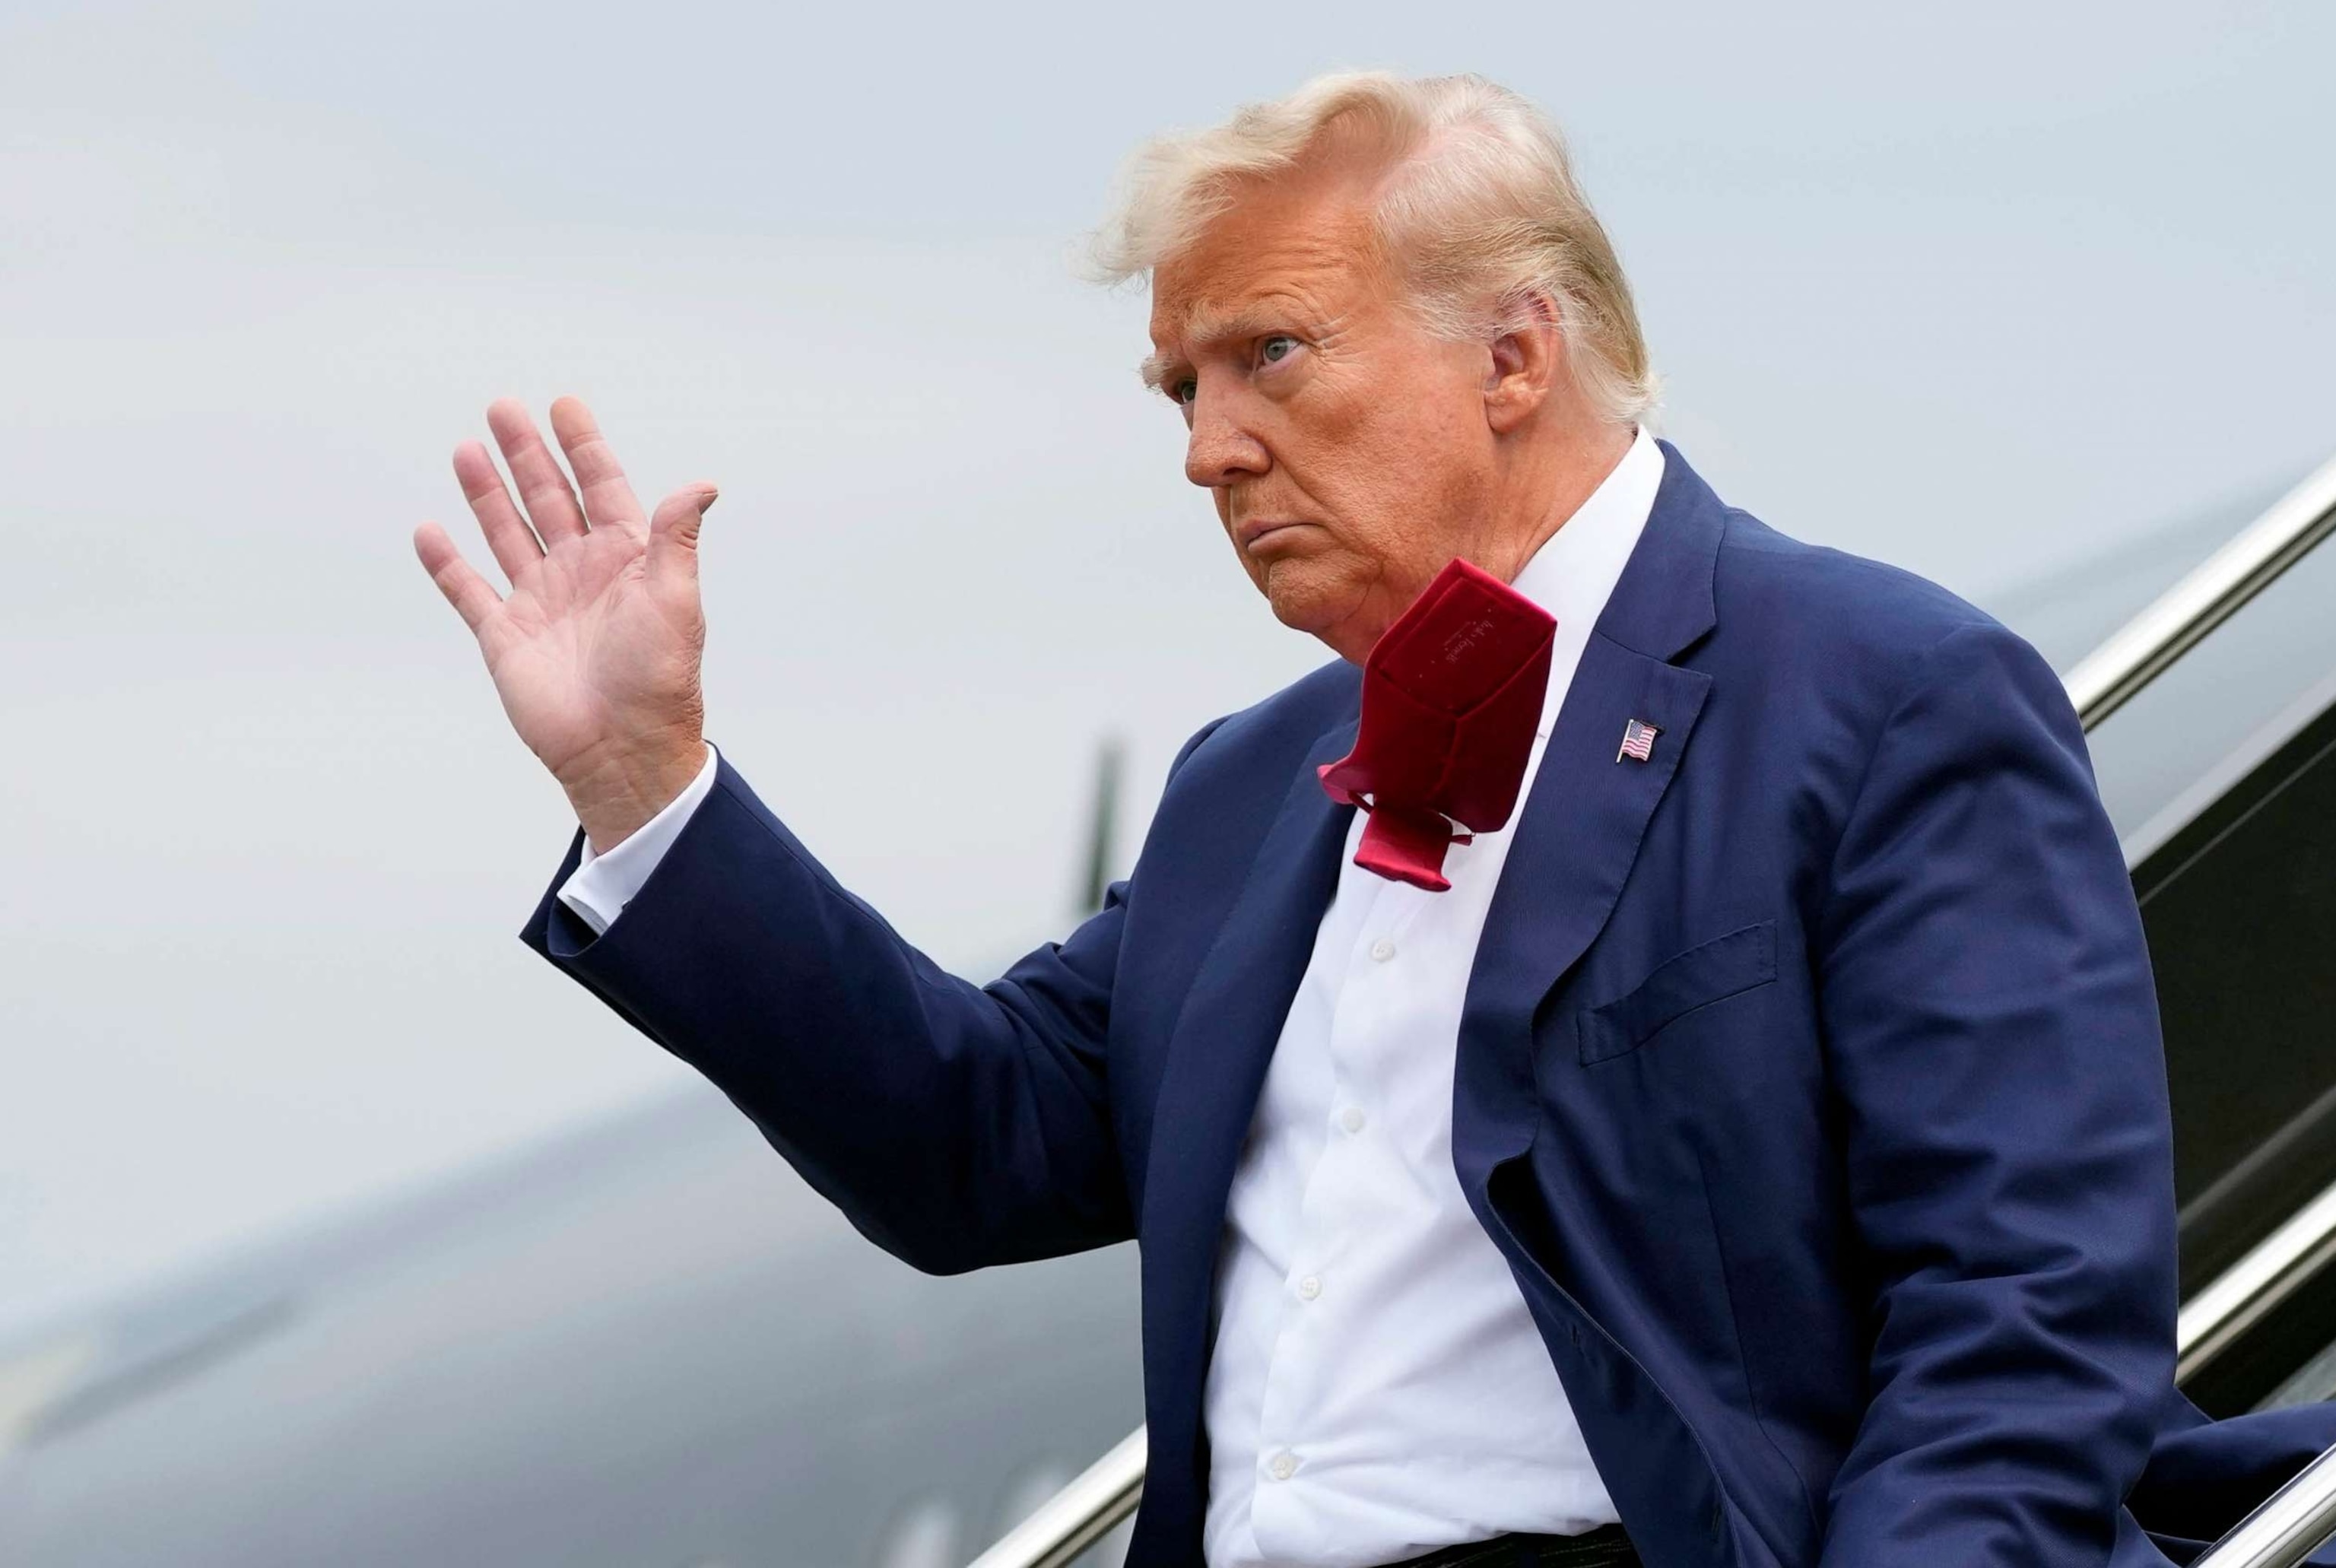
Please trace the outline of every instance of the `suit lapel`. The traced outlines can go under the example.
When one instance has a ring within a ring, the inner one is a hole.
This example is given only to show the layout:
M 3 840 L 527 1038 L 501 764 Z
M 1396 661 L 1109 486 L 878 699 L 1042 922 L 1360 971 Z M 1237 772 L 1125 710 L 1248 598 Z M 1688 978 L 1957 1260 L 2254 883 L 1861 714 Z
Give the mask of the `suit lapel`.
M 1455 1070 L 1454 1149 L 1463 1183 L 1480 1193 L 1493 1165 L 1529 1145 L 1538 1120 L 1532 1057 L 1533 1014 L 1601 931 L 1635 861 L 1647 825 L 1681 765 L 1711 684 L 1708 675 L 1670 663 L 1715 625 L 1713 571 L 1726 517 L 1717 499 L 1667 442 L 1665 472 L 1650 518 L 1586 647 L 1561 708 L 1486 917 L 1464 1008 Z M 1659 729 L 1648 761 L 1617 758 L 1626 727 L 1634 719 Z
M 1528 1142 L 1536 1117 L 1530 1037 L 1534 1009 L 1601 930 L 1635 860 L 1644 829 L 1678 769 L 1710 682 L 1707 675 L 1669 666 L 1593 636 L 1564 703 L 1485 920 L 1464 1011 L 1455 1075 L 1455 1150 L 1465 1178 L 1473 1162 L 1480 1174 Z M 1650 761 L 1616 760 L 1626 726 L 1635 718 L 1660 730 Z
M 1346 717 L 1314 741 L 1294 774 L 1236 900 L 1187 993 L 1173 1032 L 1153 1116 L 1141 1224 L 1147 1359 L 1170 1374 L 1147 1404 L 1155 1458 L 1199 1457 L 1199 1422 L 1213 1282 L 1230 1184 L 1286 1014 L 1309 963 L 1320 920 L 1337 887 L 1344 843 L 1355 807 L 1334 805 L 1319 784 L 1317 769 L 1350 751 L 1358 734 L 1358 674 Z

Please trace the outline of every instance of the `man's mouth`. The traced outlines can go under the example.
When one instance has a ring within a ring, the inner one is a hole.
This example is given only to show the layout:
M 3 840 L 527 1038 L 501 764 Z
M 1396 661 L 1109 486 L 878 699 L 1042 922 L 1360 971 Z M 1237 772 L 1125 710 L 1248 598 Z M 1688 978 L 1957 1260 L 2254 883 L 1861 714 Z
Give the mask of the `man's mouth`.
M 1301 525 L 1302 520 L 1263 518 L 1246 521 L 1238 526 L 1237 536 L 1241 548 L 1245 550 L 1253 549 L 1260 541 L 1282 531 Z

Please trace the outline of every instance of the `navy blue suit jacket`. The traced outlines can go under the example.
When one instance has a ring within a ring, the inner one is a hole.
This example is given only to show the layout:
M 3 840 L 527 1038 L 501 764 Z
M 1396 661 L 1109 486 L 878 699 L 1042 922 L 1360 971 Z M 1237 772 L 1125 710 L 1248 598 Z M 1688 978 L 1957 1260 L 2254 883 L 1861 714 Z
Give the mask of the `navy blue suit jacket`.
M 1903 571 L 1796 541 L 1723 504 L 1671 447 L 1652 515 L 1589 642 L 1522 814 L 1474 966 L 1457 1044 L 1452 1145 L 1463 1192 L 1509 1263 L 1628 1530 L 1650 1565 L 2159 1563 L 2127 1496 L 2162 1445 L 2176 1481 L 2204 1478 L 2242 1501 L 2335 1435 L 2297 1419 L 2252 1424 L 2240 1445 L 2201 1443 L 2198 1415 L 2173 1392 L 2175 1244 L 2166 1080 L 2147 953 L 2131 886 L 2063 686 L 2029 644 L 1945 590 Z M 1176 758 L 1135 869 L 1087 922 L 983 987 L 946 975 L 833 879 L 729 765 L 623 916 L 599 938 L 554 896 L 580 854 L 579 831 L 522 939 L 720 1086 L 867 1236 L 923 1270 L 954 1271 L 1138 1240 L 1150 1466 L 1131 1563 L 1197 1564 L 1206 1475 L 1202 1397 L 1225 1196 L 1271 1049 L 1335 881 L 1351 807 L 1333 806 L 1314 774 L 1356 737 L 1359 671 L 1338 660 L 1194 735 Z M 2152 1526 L 2227 1524 L 2194 1487 Z M 1650 761 L 1616 760 L 1630 718 L 1660 727 Z

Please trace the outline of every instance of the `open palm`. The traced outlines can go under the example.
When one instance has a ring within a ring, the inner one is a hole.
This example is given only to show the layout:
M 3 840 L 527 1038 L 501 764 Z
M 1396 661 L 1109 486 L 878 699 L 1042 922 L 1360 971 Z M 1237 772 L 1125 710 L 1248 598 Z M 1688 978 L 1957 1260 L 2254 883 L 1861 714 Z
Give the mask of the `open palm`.
M 472 568 L 435 521 L 420 524 L 413 538 L 422 563 L 475 635 L 512 727 L 576 800 L 617 797 L 661 774 L 693 772 L 702 753 L 703 701 L 698 676 L 705 636 L 697 575 L 697 537 L 702 515 L 716 493 L 711 484 L 694 484 L 667 495 L 647 519 L 588 408 L 576 398 L 560 398 L 550 408 L 553 428 L 576 477 L 572 487 L 521 402 L 503 398 L 489 407 L 488 419 L 526 508 L 515 502 L 484 443 L 467 441 L 453 453 L 456 478 L 511 589 L 506 598 Z

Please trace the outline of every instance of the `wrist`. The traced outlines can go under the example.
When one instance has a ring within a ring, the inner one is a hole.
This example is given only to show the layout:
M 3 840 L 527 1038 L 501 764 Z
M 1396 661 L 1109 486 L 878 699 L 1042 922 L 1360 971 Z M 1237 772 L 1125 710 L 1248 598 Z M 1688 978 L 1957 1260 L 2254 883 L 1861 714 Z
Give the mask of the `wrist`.
M 596 854 L 604 854 L 635 833 L 678 797 L 702 770 L 709 753 L 701 736 L 694 735 L 653 747 L 636 748 L 598 759 L 590 766 L 560 779 L 569 801 Z

